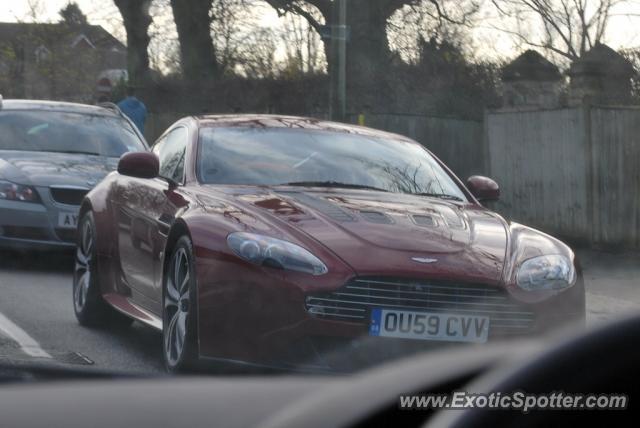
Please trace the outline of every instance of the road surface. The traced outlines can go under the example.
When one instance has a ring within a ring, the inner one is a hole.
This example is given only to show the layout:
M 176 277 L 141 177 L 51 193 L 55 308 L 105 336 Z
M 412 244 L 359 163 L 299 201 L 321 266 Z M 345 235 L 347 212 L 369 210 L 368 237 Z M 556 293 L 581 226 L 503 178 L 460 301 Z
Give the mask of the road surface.
M 39 348 L 56 361 L 106 370 L 151 374 L 164 372 L 161 351 L 161 335 L 154 330 L 139 323 L 134 323 L 131 327 L 120 331 L 87 329 L 78 325 L 74 315 L 71 293 L 73 257 L 56 254 L 34 254 L 22 255 L 0 252 L 0 330 L 0 360 L 24 358 L 27 351 Z M 28 335 L 36 344 L 25 342 L 24 334 Z M 18 340 L 12 337 L 18 334 Z
M 0 361 L 52 360 L 59 363 L 98 369 L 147 374 L 162 373 L 161 334 L 137 322 L 131 327 L 119 331 L 86 329 L 78 325 L 73 313 L 71 292 L 73 257 L 56 254 L 26 254 L 0 253 Z M 579 254 L 585 269 L 587 292 L 588 324 L 593 324 L 627 311 L 640 311 L 640 290 L 637 278 L 640 278 L 640 254 L 611 254 L 586 251 Z

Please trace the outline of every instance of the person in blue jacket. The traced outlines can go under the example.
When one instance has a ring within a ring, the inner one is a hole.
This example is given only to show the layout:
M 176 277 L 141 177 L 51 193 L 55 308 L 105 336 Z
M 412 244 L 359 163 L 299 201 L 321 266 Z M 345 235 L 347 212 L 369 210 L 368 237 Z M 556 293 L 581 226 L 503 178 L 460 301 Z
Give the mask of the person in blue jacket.
M 137 127 L 141 133 L 144 133 L 144 129 L 147 113 L 147 109 L 144 103 L 135 96 L 135 87 L 131 86 L 127 86 L 127 97 L 117 103 L 118 106 L 123 113 L 132 120 L 132 121 Z

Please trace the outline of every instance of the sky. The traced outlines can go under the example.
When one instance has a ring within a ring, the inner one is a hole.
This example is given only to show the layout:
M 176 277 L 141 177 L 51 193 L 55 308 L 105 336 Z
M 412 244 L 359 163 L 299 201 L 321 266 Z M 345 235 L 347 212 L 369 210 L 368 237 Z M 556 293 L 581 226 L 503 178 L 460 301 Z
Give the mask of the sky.
M 30 9 L 29 4 L 37 4 L 42 20 L 57 20 L 59 10 L 67 4 L 69 0 L 43 0 L 32 2 L 25 0 L 14 0 L 10 1 L 4 1 L 0 8 L 0 19 L 2 22 L 31 21 L 29 14 Z M 110 0 L 77 0 L 77 2 L 85 13 L 95 15 L 96 18 L 103 14 L 98 11 L 107 3 L 110 9 L 112 5 L 115 8 Z
M 628 4 L 621 6 L 616 10 L 608 28 L 606 43 L 615 49 L 626 48 L 640 48 L 640 1 L 630 0 Z M 0 22 L 31 21 L 30 5 L 35 5 L 38 13 L 39 21 L 58 21 L 58 11 L 67 4 L 69 0 L 4 0 L 0 6 Z M 515 43 L 513 37 L 490 28 L 490 24 L 477 26 L 473 31 L 473 37 L 478 49 L 478 55 L 490 58 L 506 58 L 515 57 L 522 47 Z M 101 25 L 117 37 L 124 41 L 125 34 L 118 11 L 111 0 L 75 0 L 88 17 L 90 23 Z M 261 9 L 259 25 L 267 27 L 277 27 L 282 24 L 275 11 L 268 7 Z M 175 32 L 172 21 L 170 16 L 159 17 L 155 15 L 151 32 Z M 488 23 L 495 22 L 495 17 L 491 16 L 490 12 L 486 11 L 483 16 Z
M 30 11 L 30 5 L 35 5 L 38 12 L 39 19 L 46 21 L 57 21 L 59 18 L 58 11 L 67 4 L 70 0 L 4 0 L 0 6 L 0 22 L 32 21 Z M 117 9 L 111 0 L 74 0 L 87 16 L 92 24 L 97 24 L 102 25 L 117 33 L 123 33 L 124 29 L 114 29 L 114 20 L 119 20 Z M 277 26 L 279 19 L 275 11 L 266 10 L 260 20 L 260 24 L 266 26 Z

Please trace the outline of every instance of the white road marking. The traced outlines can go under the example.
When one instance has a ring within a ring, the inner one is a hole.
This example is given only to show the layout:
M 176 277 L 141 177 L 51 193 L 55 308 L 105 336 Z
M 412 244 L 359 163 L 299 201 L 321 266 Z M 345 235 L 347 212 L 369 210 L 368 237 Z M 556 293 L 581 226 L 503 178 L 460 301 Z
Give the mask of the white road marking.
M 22 351 L 29 356 L 43 358 L 53 358 L 52 356 L 41 348 L 39 343 L 26 332 L 4 315 L 5 314 L 0 313 L 0 331 L 4 332 L 8 336 L 18 343 Z

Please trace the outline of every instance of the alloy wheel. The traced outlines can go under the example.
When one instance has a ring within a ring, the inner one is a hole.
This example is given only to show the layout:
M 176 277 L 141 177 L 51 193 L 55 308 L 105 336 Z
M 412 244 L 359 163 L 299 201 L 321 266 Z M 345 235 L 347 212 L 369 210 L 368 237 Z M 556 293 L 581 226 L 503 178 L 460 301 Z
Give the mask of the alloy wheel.
M 187 323 L 190 307 L 190 270 L 189 259 L 185 248 L 178 248 L 174 254 L 170 262 L 170 270 L 166 282 L 166 286 L 164 298 L 164 320 L 165 324 L 164 343 L 164 350 L 168 364 L 173 367 L 178 365 L 183 355 L 187 338 Z
M 86 303 L 91 281 L 91 262 L 94 242 L 93 235 L 93 231 L 90 222 L 85 221 L 81 229 L 80 240 L 76 252 L 76 260 L 74 276 L 74 303 L 78 312 L 82 311 Z

